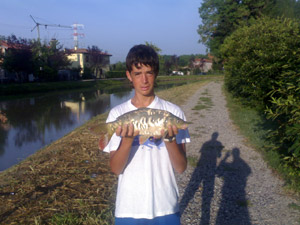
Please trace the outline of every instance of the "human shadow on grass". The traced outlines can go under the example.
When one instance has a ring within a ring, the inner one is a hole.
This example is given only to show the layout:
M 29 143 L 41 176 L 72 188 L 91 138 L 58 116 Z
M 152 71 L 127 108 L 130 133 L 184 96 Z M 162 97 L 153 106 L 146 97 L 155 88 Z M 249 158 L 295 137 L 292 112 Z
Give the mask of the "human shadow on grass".
M 249 216 L 248 207 L 252 204 L 246 197 L 246 189 L 247 178 L 251 173 L 251 168 L 247 164 L 240 156 L 240 150 L 237 148 L 233 148 L 231 153 L 227 152 L 225 156 L 219 164 L 217 172 L 217 176 L 222 178 L 224 182 L 222 189 L 222 196 L 216 221 L 217 225 L 224 225 L 228 224 L 233 225 L 237 224 L 250 225 L 251 221 Z M 228 162 L 230 155 L 232 155 L 232 161 Z
M 217 139 L 219 135 L 218 132 L 214 132 L 211 137 L 211 139 L 203 144 L 199 151 L 201 154 L 201 156 L 186 188 L 183 196 L 180 203 L 180 210 L 181 214 L 185 211 L 190 201 L 193 201 L 196 192 L 202 191 L 202 198 L 201 211 L 201 220 L 200 224 L 210 224 L 210 215 L 211 201 L 213 197 L 214 193 L 215 176 L 217 169 L 217 158 L 221 157 L 221 152 L 224 146 Z

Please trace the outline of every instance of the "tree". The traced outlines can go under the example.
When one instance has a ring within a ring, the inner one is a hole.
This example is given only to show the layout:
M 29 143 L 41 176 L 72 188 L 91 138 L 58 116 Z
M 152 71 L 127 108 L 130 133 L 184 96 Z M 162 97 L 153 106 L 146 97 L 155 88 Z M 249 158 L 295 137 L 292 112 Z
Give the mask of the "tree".
M 124 62 L 120 62 L 120 61 L 116 63 L 111 66 L 111 70 L 114 71 L 126 71 L 126 63 Z
M 88 46 L 88 56 L 89 60 L 90 68 L 92 72 L 96 77 L 100 77 L 102 74 L 102 69 L 104 62 L 104 58 L 102 54 L 101 55 L 102 51 L 98 46 L 93 45 L 92 47 Z
M 147 42 L 146 40 L 145 45 L 149 46 L 155 50 L 158 55 L 159 59 L 159 74 L 164 74 L 169 72 L 167 71 L 166 70 L 165 65 L 166 61 L 165 63 L 165 58 L 160 54 L 162 50 L 156 45 L 151 42 Z
M 170 74 L 171 72 L 171 68 L 172 64 L 170 60 L 168 59 L 169 60 L 165 60 L 164 65 L 166 74 Z
M 203 23 L 199 27 L 198 32 L 200 36 L 200 40 L 199 41 L 206 45 L 210 50 L 210 51 L 215 57 L 220 58 L 219 50 L 224 41 L 226 37 L 230 36 L 230 34 L 240 26 L 249 24 L 252 20 L 260 17 L 268 10 L 275 0 L 243 0 L 245 1 L 237 0 L 204 0 L 201 7 L 199 9 L 199 13 Z
M 300 19 L 300 14 L 299 16 L 300 10 L 300 2 L 296 0 L 276 0 L 274 5 L 269 11 L 267 15 L 274 18 L 281 17 L 295 19 Z
M 152 47 L 157 53 L 157 54 L 161 54 L 160 53 L 162 50 L 154 44 L 151 42 L 147 42 L 146 40 L 145 45 Z
M 178 70 L 178 66 L 179 58 L 177 55 L 173 55 L 171 58 L 172 67 L 176 70 Z
M 2 67 L 8 71 L 16 74 L 18 80 L 22 82 L 28 80 L 28 74 L 32 73 L 42 81 L 53 81 L 58 80 L 58 70 L 62 69 L 69 65 L 70 62 L 68 61 L 67 57 L 62 50 L 62 47 L 57 40 L 53 40 L 49 43 L 44 42 L 42 45 L 39 41 L 21 38 L 17 38 L 14 34 L 5 38 L 5 40 L 9 46 L 4 56 L 2 55 L 3 60 Z
M 34 68 L 35 74 L 37 74 L 40 80 L 43 81 L 55 81 L 59 79 L 58 74 L 58 70 L 63 69 L 69 65 L 70 63 L 66 56 L 62 50 L 63 46 L 60 45 L 58 41 L 54 39 L 49 44 L 45 42 L 42 44 L 38 41 L 34 41 L 32 45 Z
M 31 45 L 30 40 L 26 39 L 18 38 L 14 35 L 10 35 L 12 36 L 7 37 L 5 41 L 7 42 L 8 46 L 8 48 L 5 54 L 0 57 L 3 58 L 2 68 L 10 72 L 15 73 L 16 77 L 16 78 L 19 82 L 23 82 L 28 80 L 28 76 L 27 75 L 33 72 L 33 65 L 32 56 Z

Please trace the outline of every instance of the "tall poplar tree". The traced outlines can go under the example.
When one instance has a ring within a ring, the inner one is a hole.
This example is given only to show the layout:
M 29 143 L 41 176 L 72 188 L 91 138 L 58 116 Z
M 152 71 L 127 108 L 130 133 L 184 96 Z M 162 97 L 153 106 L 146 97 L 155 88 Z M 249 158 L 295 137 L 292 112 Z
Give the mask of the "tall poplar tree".
M 199 9 L 199 13 L 203 23 L 199 27 L 198 32 L 200 36 L 199 42 L 201 42 L 207 46 L 212 54 L 217 57 L 221 57 L 219 51 L 220 47 L 223 43 L 225 38 L 230 35 L 241 25 L 245 25 L 249 24 L 251 20 L 260 17 L 264 12 L 268 11 L 269 7 L 273 5 L 275 0 L 209 0 L 204 0 L 201 6 Z

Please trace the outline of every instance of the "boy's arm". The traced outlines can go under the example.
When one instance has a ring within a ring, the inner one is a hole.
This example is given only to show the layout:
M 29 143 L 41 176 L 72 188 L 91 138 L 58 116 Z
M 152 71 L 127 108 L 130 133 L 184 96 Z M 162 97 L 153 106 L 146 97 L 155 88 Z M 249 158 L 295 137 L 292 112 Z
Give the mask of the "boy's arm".
M 122 139 L 119 147 L 117 151 L 111 151 L 110 154 L 110 165 L 112 172 L 118 175 L 122 173 L 127 163 L 130 153 L 134 137 L 138 135 L 138 134 L 139 133 L 134 131 L 133 124 L 129 124 L 131 125 L 124 125 L 117 128 L 116 133 L 117 136 L 122 136 Z
M 184 172 L 187 167 L 186 149 L 185 144 L 185 143 L 178 144 L 177 145 L 176 140 L 174 140 L 170 142 L 166 141 L 165 142 L 166 147 L 169 154 L 170 160 L 174 169 L 180 174 Z M 177 130 L 176 126 L 169 126 L 168 129 L 168 135 L 171 137 L 176 135 L 177 133 L 178 135 L 178 128 Z

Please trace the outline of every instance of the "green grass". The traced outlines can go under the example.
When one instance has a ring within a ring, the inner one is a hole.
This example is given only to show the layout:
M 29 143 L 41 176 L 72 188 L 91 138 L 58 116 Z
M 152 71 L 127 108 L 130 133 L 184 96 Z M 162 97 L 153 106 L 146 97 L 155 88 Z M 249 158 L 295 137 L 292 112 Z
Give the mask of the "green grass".
M 251 207 L 252 206 L 252 202 L 251 204 L 250 200 L 237 200 L 236 203 L 238 206 L 243 207 Z
M 187 158 L 188 164 L 195 168 L 197 167 L 198 160 L 199 159 L 193 156 L 187 156 Z
M 197 111 L 201 110 L 208 109 L 212 108 L 213 104 L 211 98 L 212 97 L 200 97 L 198 101 L 196 106 L 193 108 L 191 109 L 193 110 L 197 110 Z M 205 95 L 208 93 L 204 93 Z
M 199 110 L 208 109 L 209 107 L 205 105 L 199 104 L 195 106 L 192 110 Z
M 227 106 L 230 113 L 230 117 L 243 136 L 248 140 L 245 142 L 263 154 L 264 159 L 272 169 L 284 179 L 286 186 L 286 188 L 293 192 L 297 195 L 300 195 L 300 181 L 299 172 L 295 171 L 290 167 L 282 160 L 282 156 L 276 151 L 272 151 L 270 147 L 272 144 L 268 139 L 268 135 L 271 130 L 275 129 L 275 124 L 271 120 L 267 120 L 264 114 L 259 113 L 258 111 L 253 108 L 248 107 L 244 105 L 237 99 L 233 98 L 231 94 L 227 92 L 224 87 L 223 91 L 225 94 L 227 102 Z
M 289 208 L 300 211 L 300 206 L 298 204 L 294 203 L 290 203 L 288 206 Z

